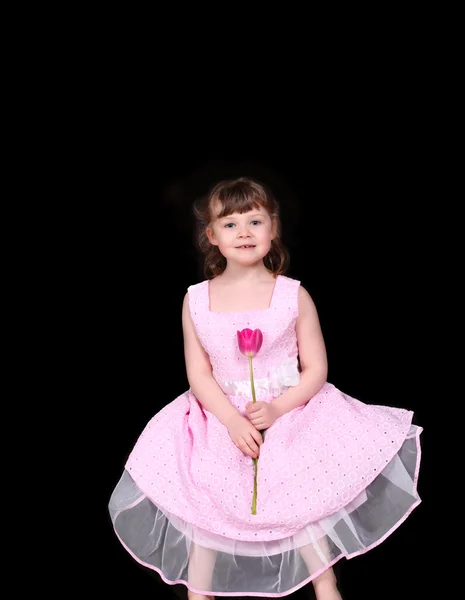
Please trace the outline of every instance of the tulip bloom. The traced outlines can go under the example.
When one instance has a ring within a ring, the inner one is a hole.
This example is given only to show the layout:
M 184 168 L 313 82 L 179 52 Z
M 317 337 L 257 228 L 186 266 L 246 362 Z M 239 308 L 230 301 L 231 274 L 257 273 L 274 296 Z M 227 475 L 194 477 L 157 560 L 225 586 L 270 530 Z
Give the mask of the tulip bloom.
M 263 341 L 263 335 L 260 329 L 252 330 L 247 328 L 241 331 L 237 331 L 237 335 L 238 339 L 239 349 L 241 353 L 248 356 L 252 358 L 258 353 L 262 345 Z
M 263 335 L 260 329 L 252 330 L 246 328 L 246 329 L 237 332 L 238 343 L 240 352 L 248 357 L 249 361 L 249 366 L 251 385 L 253 403 L 255 403 L 256 399 L 253 374 L 252 360 L 260 350 L 263 342 Z M 253 458 L 254 468 L 254 488 L 252 504 L 252 514 L 256 515 L 257 485 L 257 478 L 258 458 Z

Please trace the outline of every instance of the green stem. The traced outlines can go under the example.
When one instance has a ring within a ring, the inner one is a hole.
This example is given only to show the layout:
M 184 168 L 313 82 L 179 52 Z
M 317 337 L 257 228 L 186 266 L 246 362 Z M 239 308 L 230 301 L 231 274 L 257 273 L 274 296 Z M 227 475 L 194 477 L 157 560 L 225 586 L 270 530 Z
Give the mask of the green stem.
M 257 494 L 257 474 L 258 460 L 256 457 L 254 460 L 253 458 L 254 468 L 254 486 L 252 504 L 252 514 L 256 516 Z
M 258 458 L 253 458 L 254 470 L 254 486 L 252 504 L 252 514 L 256 516 L 257 494 L 257 478 L 258 462 Z M 249 367 L 251 384 L 253 404 L 256 400 L 253 372 L 252 358 L 253 357 L 249 356 Z
M 252 359 L 251 355 L 250 357 L 249 355 L 249 367 L 251 383 L 252 393 L 253 403 L 257 402 L 256 401 L 255 391 L 253 374 Z

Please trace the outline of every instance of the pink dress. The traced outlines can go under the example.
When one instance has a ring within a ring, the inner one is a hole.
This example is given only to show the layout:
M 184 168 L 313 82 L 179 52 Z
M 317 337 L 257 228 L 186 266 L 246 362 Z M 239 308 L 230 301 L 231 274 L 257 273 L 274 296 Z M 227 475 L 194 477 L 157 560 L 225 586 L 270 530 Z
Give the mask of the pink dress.
M 352 558 L 378 545 L 395 530 L 421 501 L 417 492 L 421 428 L 412 424 L 412 411 L 384 406 L 363 404 L 327 383 L 308 403 L 282 416 L 266 432 L 258 463 L 257 515 L 251 513 L 254 472 L 252 459 L 244 455 L 232 442 L 226 428 L 201 405 L 190 390 L 176 398 L 151 419 L 137 441 L 127 461 L 126 468 L 110 499 L 109 509 L 117 536 L 131 555 L 142 564 L 158 572 L 167 584 L 183 583 L 196 592 L 221 596 L 235 595 L 277 597 L 291 594 L 343 557 Z M 236 330 L 261 328 L 264 342 L 253 363 L 257 400 L 271 401 L 299 381 L 298 352 L 295 325 L 298 314 L 297 296 L 300 282 L 284 276 L 278 276 L 269 309 L 242 312 L 212 312 L 209 307 L 209 281 L 204 281 L 188 288 L 190 311 L 200 342 L 210 357 L 214 379 L 241 413 L 251 398 L 248 358 L 239 352 Z

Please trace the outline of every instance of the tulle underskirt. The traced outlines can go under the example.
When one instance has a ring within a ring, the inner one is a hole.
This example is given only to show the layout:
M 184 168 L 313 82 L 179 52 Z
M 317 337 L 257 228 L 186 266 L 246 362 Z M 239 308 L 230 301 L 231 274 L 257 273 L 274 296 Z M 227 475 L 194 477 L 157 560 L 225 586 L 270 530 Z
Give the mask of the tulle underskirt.
M 328 517 L 309 523 L 294 535 L 278 540 L 255 542 L 232 539 L 207 531 L 191 524 L 170 512 L 169 508 L 154 503 L 136 484 L 127 471 L 124 472 L 110 499 L 109 510 L 116 534 L 127 551 L 141 564 L 158 572 L 167 584 L 184 584 L 193 591 L 207 595 L 280 597 L 292 593 L 319 575 L 343 557 L 349 559 L 368 551 L 378 545 L 392 533 L 421 501 L 418 495 L 417 486 L 421 452 L 419 439 L 422 428 L 411 424 L 410 430 L 399 451 L 383 470 L 352 502 Z

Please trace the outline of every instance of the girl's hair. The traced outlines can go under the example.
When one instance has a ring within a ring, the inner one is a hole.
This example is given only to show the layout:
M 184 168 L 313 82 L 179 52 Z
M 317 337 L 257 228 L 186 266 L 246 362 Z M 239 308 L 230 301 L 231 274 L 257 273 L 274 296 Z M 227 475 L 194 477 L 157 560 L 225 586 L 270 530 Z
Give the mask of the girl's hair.
M 217 202 L 222 206 L 216 218 L 221 218 L 235 212 L 244 213 L 256 208 L 263 207 L 269 214 L 276 227 L 276 237 L 272 240 L 270 251 L 264 258 L 264 263 L 267 269 L 275 275 L 284 274 L 288 267 L 290 258 L 288 250 L 281 241 L 281 227 L 279 206 L 271 191 L 258 181 L 244 177 L 235 179 L 223 180 L 216 184 L 205 197 L 198 200 L 194 206 L 194 213 L 197 219 L 197 229 L 196 233 L 197 243 L 204 256 L 204 274 L 209 279 L 221 274 L 226 269 L 226 260 L 220 252 L 217 246 L 211 244 L 206 234 L 206 230 L 212 220 L 213 207 Z

